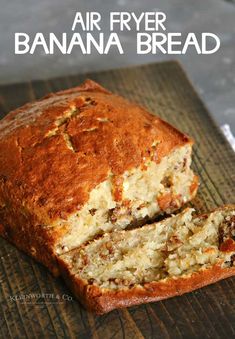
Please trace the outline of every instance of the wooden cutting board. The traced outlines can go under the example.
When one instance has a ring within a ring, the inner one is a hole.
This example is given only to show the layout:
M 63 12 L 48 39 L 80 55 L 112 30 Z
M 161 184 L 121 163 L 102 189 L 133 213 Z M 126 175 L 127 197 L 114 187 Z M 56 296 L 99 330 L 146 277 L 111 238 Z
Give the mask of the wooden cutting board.
M 0 239 L 0 329 L 2 338 L 67 338 L 71 337 L 84 338 L 183 338 L 235 338 L 235 278 L 231 278 L 186 295 L 155 303 L 115 311 L 102 316 L 95 316 L 85 311 L 73 297 L 61 279 L 54 279 L 46 269 L 2 239 Z M 138 67 L 65 77 L 44 81 L 37 81 L 0 87 L 0 109 L 1 117 L 18 106 L 41 97 L 49 92 L 60 90 L 79 84 L 87 77 L 99 82 L 110 90 L 120 94 L 144 106 L 194 138 L 195 142 L 193 161 L 193 167 L 200 177 L 200 188 L 193 204 L 199 212 L 207 211 L 219 205 L 227 203 L 235 203 L 235 155 L 211 117 L 178 63 L 174 62 L 166 62 Z

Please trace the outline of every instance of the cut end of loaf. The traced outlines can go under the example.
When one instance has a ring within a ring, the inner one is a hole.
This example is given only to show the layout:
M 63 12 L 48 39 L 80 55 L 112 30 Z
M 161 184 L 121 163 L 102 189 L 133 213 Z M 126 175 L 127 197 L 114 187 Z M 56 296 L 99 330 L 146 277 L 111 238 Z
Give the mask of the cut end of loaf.
M 59 220 L 57 226 L 66 230 L 61 238 L 58 239 L 56 246 L 56 253 L 61 254 L 74 248 L 102 233 L 111 231 L 124 229 L 133 225 L 143 225 L 147 220 L 151 220 L 159 214 L 164 213 L 171 213 L 178 209 L 193 197 L 197 190 L 198 184 L 195 176 L 190 167 L 191 163 L 191 145 L 187 145 L 176 149 L 172 152 L 159 163 L 149 160 L 142 166 L 126 172 L 121 176 L 116 179 L 111 173 L 108 179 L 96 187 L 90 194 L 89 200 L 80 211 L 70 216 L 68 220 Z
M 133 291 L 135 295 L 136 288 L 141 290 L 141 298 L 132 296 L 129 305 L 136 304 L 146 301 L 148 296 L 151 301 L 183 293 L 218 280 L 235 273 L 235 206 L 217 210 L 208 215 L 192 218 L 193 209 L 188 209 L 177 215 L 160 222 L 145 226 L 141 228 L 127 231 L 120 231 L 107 234 L 83 246 L 79 249 L 69 252 L 61 257 L 61 264 L 74 279 L 75 285 L 86 286 L 86 291 L 95 290 L 100 299 L 112 294 L 112 302 L 107 298 L 107 308 L 111 309 L 122 305 L 116 298 L 128 298 Z M 179 285 L 175 291 L 170 293 L 169 286 L 176 284 L 180 281 Z M 209 277 L 207 273 L 217 268 L 221 271 Z M 201 276 L 197 283 L 193 285 L 195 274 Z M 153 293 L 149 295 L 149 289 L 153 285 Z M 186 283 L 181 285 L 182 279 Z M 128 306 L 128 300 L 124 305 Z

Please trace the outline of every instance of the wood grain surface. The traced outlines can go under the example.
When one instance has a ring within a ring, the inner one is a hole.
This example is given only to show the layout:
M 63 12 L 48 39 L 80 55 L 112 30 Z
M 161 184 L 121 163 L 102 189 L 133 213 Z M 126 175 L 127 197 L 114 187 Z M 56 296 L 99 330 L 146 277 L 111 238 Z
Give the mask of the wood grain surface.
M 102 316 L 95 316 L 85 311 L 73 297 L 61 279 L 54 279 L 46 269 L 2 239 L 0 239 L 0 332 L 1 338 L 98 338 L 104 339 L 131 338 L 235 338 L 235 279 L 231 278 L 188 294 L 163 301 L 116 311 Z M 109 89 L 139 103 L 193 137 L 196 143 L 194 148 L 193 167 L 200 176 L 200 188 L 197 196 L 192 204 L 200 213 L 225 203 L 235 203 L 235 155 L 210 116 L 178 63 L 174 61 L 137 67 L 54 79 L 50 80 L 4 86 L 0 86 L 0 111 L 1 117 L 14 108 L 51 92 L 77 85 L 87 77 L 99 82 Z

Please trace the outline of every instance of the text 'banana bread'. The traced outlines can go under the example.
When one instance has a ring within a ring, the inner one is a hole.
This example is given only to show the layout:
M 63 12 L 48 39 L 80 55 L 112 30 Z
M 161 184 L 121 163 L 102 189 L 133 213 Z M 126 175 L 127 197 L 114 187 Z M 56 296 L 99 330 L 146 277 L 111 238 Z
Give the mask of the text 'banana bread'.
M 59 273 L 57 259 L 61 255 L 92 239 L 99 234 L 123 229 L 134 224 L 142 225 L 162 212 L 170 213 L 176 210 L 192 199 L 196 193 L 198 185 L 197 178 L 190 168 L 191 160 L 192 140 L 159 118 L 149 113 L 144 109 L 120 97 L 109 92 L 91 80 L 87 80 L 84 84 L 78 87 L 52 94 L 9 113 L 0 123 L 0 234 L 21 249 L 48 267 L 55 275 Z

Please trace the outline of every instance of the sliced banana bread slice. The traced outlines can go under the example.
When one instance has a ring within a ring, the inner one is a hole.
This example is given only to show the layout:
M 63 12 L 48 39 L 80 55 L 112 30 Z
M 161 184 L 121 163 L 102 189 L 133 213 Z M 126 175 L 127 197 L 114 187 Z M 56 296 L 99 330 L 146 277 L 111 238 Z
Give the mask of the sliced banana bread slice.
M 162 299 L 182 294 L 235 274 L 235 205 L 220 208 L 208 214 L 197 217 L 192 216 L 193 209 L 186 209 L 181 213 L 157 223 L 146 225 L 138 229 L 108 233 L 80 247 L 61 256 L 60 264 L 65 280 L 76 295 L 86 307 L 97 313 L 104 313 L 113 309 Z

